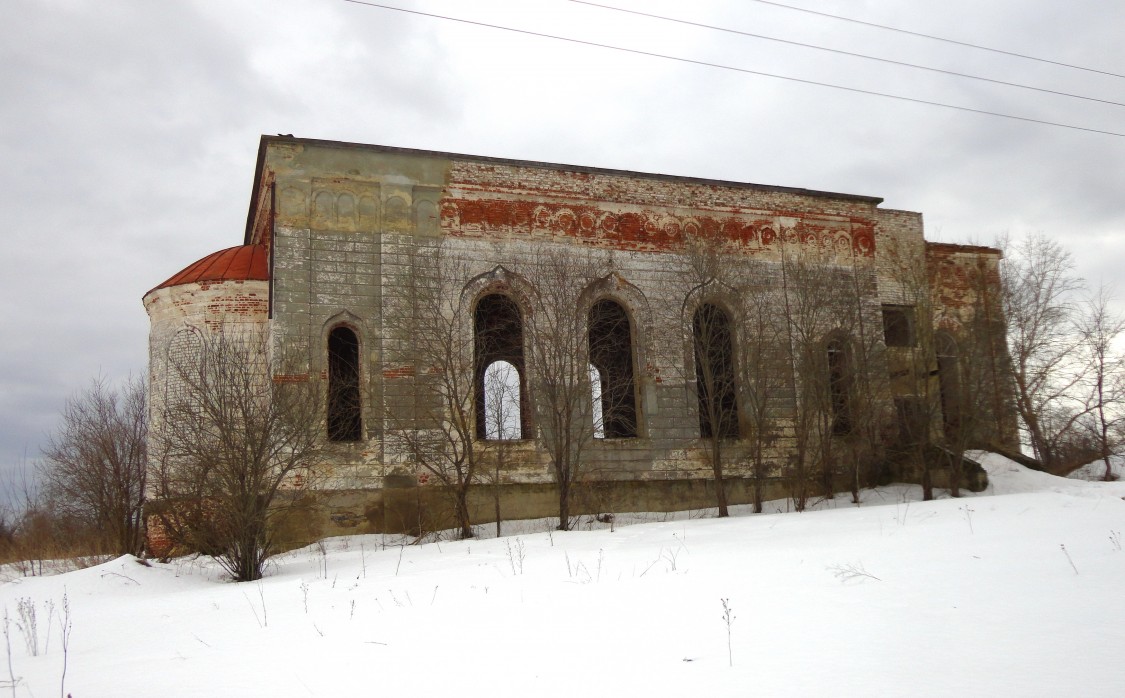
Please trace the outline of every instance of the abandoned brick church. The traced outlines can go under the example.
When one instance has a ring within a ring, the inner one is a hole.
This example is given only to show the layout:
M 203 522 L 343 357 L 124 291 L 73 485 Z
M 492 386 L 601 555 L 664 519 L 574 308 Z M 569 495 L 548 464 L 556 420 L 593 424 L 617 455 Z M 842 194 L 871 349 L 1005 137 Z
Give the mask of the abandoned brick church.
M 472 432 L 483 462 L 470 501 L 475 520 L 552 516 L 558 513 L 549 439 L 551 404 L 547 342 L 574 347 L 585 391 L 582 401 L 566 403 L 581 450 L 571 512 L 666 511 L 715 506 L 715 457 L 719 458 L 730 504 L 751 502 L 756 482 L 766 499 L 792 496 L 794 478 L 807 476 L 846 491 L 849 479 L 918 478 L 909 443 L 938 441 L 967 423 L 965 399 L 985 406 L 971 444 L 1014 445 L 1016 436 L 1000 381 L 966 363 L 974 331 L 987 333 L 985 354 L 1003 352 L 996 291 L 1000 253 L 992 248 L 926 242 L 921 214 L 880 208 L 880 198 L 792 188 L 267 135 L 260 143 L 243 243 L 197 261 L 144 295 L 150 322 L 151 392 L 154 405 L 172 386 L 159 358 L 171 352 L 185 332 L 241 327 L 268 334 L 272 356 L 299 356 L 298 368 L 274 366 L 273 381 L 322 381 L 327 389 L 319 478 L 294 540 L 347 533 L 410 530 L 443 522 L 442 485 L 395 435 L 440 431 L 450 419 L 435 396 L 436 365 L 422 345 L 433 333 L 417 298 L 438 296 L 448 304 L 469 352 Z M 561 298 L 582 337 L 540 337 L 549 325 L 546 298 Z M 510 370 L 506 394 L 491 395 L 488 376 L 497 365 Z M 980 486 L 983 473 L 966 473 L 966 487 Z

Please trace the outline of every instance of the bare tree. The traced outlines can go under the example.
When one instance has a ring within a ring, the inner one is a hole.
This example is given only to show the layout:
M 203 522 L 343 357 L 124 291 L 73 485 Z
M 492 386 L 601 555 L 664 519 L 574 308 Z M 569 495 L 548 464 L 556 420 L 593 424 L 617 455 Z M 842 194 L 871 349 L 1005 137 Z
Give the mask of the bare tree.
M 882 307 L 882 336 L 896 415 L 895 434 L 890 447 L 892 457 L 917 469 L 925 500 L 934 499 L 934 470 L 950 459 L 940 457 L 935 445 L 940 432 L 936 428 L 942 409 L 938 339 L 933 323 L 934 309 L 924 245 L 891 241 L 882 252 L 890 272 L 884 300 L 891 301 Z M 950 467 L 951 487 L 956 492 L 957 484 Z M 953 368 L 947 365 L 945 369 L 949 377 L 953 377 Z
M 858 303 L 852 297 L 851 271 L 834 264 L 819 251 L 798 251 L 783 260 L 784 313 L 789 354 L 792 363 L 795 399 L 793 413 L 794 450 L 787 468 L 787 478 L 791 497 L 797 510 L 803 510 L 816 489 L 826 496 L 832 496 L 835 441 L 855 433 L 858 422 L 857 376 L 869 368 L 859 363 L 864 357 L 856 352 Z
M 1087 428 L 1105 465 L 1104 481 L 1113 479 L 1111 457 L 1121 445 L 1119 440 L 1120 425 L 1125 423 L 1125 359 L 1115 351 L 1117 342 L 1125 331 L 1125 320 L 1111 310 L 1111 296 L 1105 287 L 1100 287 L 1094 294 L 1085 300 L 1076 321 L 1080 342 L 1081 359 L 1086 365 L 1089 388 Z
M 302 374 L 300 358 L 287 356 L 281 348 L 271 364 L 269 339 L 265 332 L 229 324 L 199 332 L 186 331 L 185 342 L 171 345 L 162 370 L 167 371 L 167 393 L 161 397 L 159 417 L 150 445 L 157 457 L 156 493 L 165 505 L 159 521 L 177 544 L 213 555 L 237 582 L 261 579 L 264 562 L 276 551 L 272 526 L 286 511 L 280 496 L 284 489 L 298 490 L 308 485 L 325 442 L 325 394 L 321 382 Z
M 1078 346 L 1078 338 L 1072 329 L 1075 307 L 1075 295 L 1082 287 L 1082 281 L 1073 275 L 1073 263 L 1069 254 L 1057 242 L 1042 235 L 1032 235 L 1006 247 L 1003 268 L 1003 314 L 1006 322 L 1010 359 L 1010 372 L 1016 396 L 1016 407 L 1027 439 L 1041 463 L 1050 470 L 1058 465 L 1058 445 L 1075 427 L 1085 410 L 1075 408 L 1075 389 L 1085 378 L 1082 365 L 1069 360 Z
M 520 415 L 520 381 L 517 369 L 507 361 L 498 361 L 490 365 L 483 375 L 484 413 L 487 440 L 483 446 L 495 445 L 493 452 L 493 469 L 491 475 L 496 533 L 497 538 L 501 535 L 502 514 L 501 507 L 501 496 L 506 450 L 502 442 L 520 438 L 521 434 Z
M 768 453 L 782 435 L 786 407 L 793 399 L 791 372 L 792 368 L 783 325 L 776 309 L 783 306 L 780 289 L 764 273 L 755 279 L 752 274 L 740 288 L 741 303 L 738 323 L 743 335 L 736 349 L 736 362 L 743 417 L 749 449 L 748 457 L 753 478 L 753 511 L 761 514 L 766 479 L 769 469 Z
M 461 290 L 469 276 L 467 263 L 449 252 L 445 244 L 417 249 L 411 275 L 400 283 L 401 295 L 392 302 L 398 306 L 385 314 L 385 332 L 409 348 L 416 375 L 416 401 L 409 404 L 387 401 L 388 439 L 390 444 L 433 477 L 447 492 L 460 537 L 469 539 L 473 534 L 468 492 L 479 481 L 483 452 L 482 445 L 478 443 L 475 414 L 479 383 L 486 379 L 474 360 L 474 331 L 463 312 Z
M 691 359 L 684 362 L 684 380 L 698 409 L 699 433 L 714 482 L 718 517 L 730 515 L 726 487 L 726 467 L 731 448 L 741 436 L 741 424 L 738 376 L 739 367 L 736 349 L 740 344 L 735 332 L 735 324 L 742 309 L 737 301 L 740 279 L 735 254 L 723 238 L 716 234 L 688 239 L 682 258 L 682 267 L 678 275 L 684 285 L 683 294 L 686 300 L 683 317 L 669 318 L 668 322 L 687 323 Z
M 589 314 L 580 304 L 584 291 L 592 282 L 608 274 L 608 265 L 593 253 L 569 248 L 548 247 L 537 251 L 526 265 L 525 276 L 536 289 L 528 322 L 532 367 L 529 373 L 533 390 L 536 419 L 536 435 L 548 457 L 557 489 L 559 504 L 559 530 L 569 530 L 571 515 L 571 489 L 582 473 L 586 448 L 594 437 L 595 429 L 589 366 Z
M 142 509 L 144 505 L 147 463 L 146 447 L 148 415 L 146 382 L 140 378 L 127 380 L 119 390 L 109 386 L 104 379 L 95 379 L 89 387 L 67 400 L 58 430 L 50 436 L 43 450 L 44 459 L 39 466 L 39 473 L 56 514 L 82 522 L 91 530 L 99 531 L 111 549 L 118 554 L 139 554 L 142 544 Z
M 850 350 L 854 353 L 847 368 L 851 373 L 844 378 L 851 428 L 837 443 L 837 457 L 843 458 L 853 503 L 859 503 L 860 488 L 869 484 L 879 474 L 878 465 L 885 460 L 886 431 L 891 418 L 888 409 L 891 391 L 888 379 L 887 356 L 880 307 L 875 300 L 880 296 L 874 266 L 852 255 L 850 269 L 844 273 L 846 282 L 842 300 L 847 305 L 838 324 L 838 332 L 845 332 L 849 337 Z M 914 313 L 915 319 L 920 312 L 929 318 L 930 304 L 922 300 Z M 835 402 L 840 401 L 831 382 L 835 377 L 830 370 L 830 397 Z
M 5 563 L 16 562 L 20 572 L 27 576 L 42 574 L 44 561 L 90 552 L 89 550 L 75 551 L 73 531 L 66 531 L 57 517 L 51 514 L 49 503 L 43 492 L 41 477 L 36 475 L 24 455 L 16 469 L 9 470 L 0 477 L 0 557 Z M 85 530 L 76 533 L 86 534 Z

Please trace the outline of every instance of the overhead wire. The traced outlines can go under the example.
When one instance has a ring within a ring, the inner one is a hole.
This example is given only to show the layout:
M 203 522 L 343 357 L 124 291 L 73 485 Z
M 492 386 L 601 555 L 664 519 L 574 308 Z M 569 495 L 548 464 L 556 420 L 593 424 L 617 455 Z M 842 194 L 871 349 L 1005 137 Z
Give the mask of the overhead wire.
M 1125 137 L 1125 133 L 1111 131 L 963 106 L 824 82 L 772 73 L 734 66 L 631 48 L 507 26 L 376 3 L 369 0 L 342 0 L 348 3 L 486 28 L 611 50 L 683 63 L 726 70 L 872 96 L 1025 122 L 1118 137 Z
M 928 66 L 806 43 L 683 19 L 583 0 L 567 0 L 573 3 L 700 28 L 785 44 L 867 60 L 974 80 L 1043 93 L 1117 106 L 1125 107 L 1125 103 L 997 79 Z
M 937 41 L 958 45 L 975 49 L 1063 67 L 1121 78 L 1125 78 L 1125 75 L 1109 71 L 1033 56 L 1026 54 L 991 47 L 885 25 L 790 5 L 770 0 L 751 0 L 759 3 L 799 12 L 816 15 L 842 21 Z

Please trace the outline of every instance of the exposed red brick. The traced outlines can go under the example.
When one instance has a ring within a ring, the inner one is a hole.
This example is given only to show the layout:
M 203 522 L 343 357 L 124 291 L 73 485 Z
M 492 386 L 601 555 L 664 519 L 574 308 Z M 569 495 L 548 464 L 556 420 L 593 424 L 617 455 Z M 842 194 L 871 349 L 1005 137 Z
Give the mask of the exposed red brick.
M 412 364 L 407 366 L 403 366 L 387 368 L 382 371 L 383 377 L 389 379 L 404 378 L 415 377 L 415 368 Z
M 456 236 L 526 235 L 531 236 L 547 235 L 583 239 L 605 247 L 644 251 L 664 251 L 681 249 L 688 237 L 719 237 L 735 242 L 748 253 L 768 248 L 782 241 L 826 248 L 841 248 L 862 256 L 872 256 L 875 251 L 874 221 L 858 218 L 837 221 L 835 225 L 807 220 L 807 215 L 784 211 L 768 212 L 772 216 L 799 217 L 795 228 L 778 231 L 773 220 L 756 211 L 753 218 L 738 214 L 684 215 L 653 209 L 620 212 L 608 210 L 602 205 L 571 202 L 563 204 L 504 198 L 447 198 L 441 204 L 441 226 L 448 234 Z

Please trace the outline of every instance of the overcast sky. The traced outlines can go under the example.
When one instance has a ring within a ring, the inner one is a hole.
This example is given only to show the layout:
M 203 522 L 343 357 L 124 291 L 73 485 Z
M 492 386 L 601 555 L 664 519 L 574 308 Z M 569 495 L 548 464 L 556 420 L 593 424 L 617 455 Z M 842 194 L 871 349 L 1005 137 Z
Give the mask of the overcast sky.
M 0 199 L 4 247 L 0 259 L 0 470 L 35 459 L 66 398 L 100 375 L 111 381 L 146 370 L 148 322 L 140 298 L 151 288 L 203 255 L 241 243 L 260 134 L 277 134 L 791 186 L 884 197 L 884 207 L 924 212 L 928 239 L 988 244 L 1001 233 L 1043 232 L 1066 243 L 1084 276 L 1112 281 L 1125 257 L 1125 139 L 927 106 L 329 0 L 5 0 L 0 35 Z M 742 68 L 1125 134 L 1125 107 L 1000 86 L 629 15 L 563 0 L 386 0 L 400 7 Z M 1125 3 L 1102 0 L 787 0 L 787 4 L 1125 75 Z M 1125 103 L 1125 79 L 995 54 L 788 10 L 751 0 L 604 0 L 611 4 L 739 30 Z

